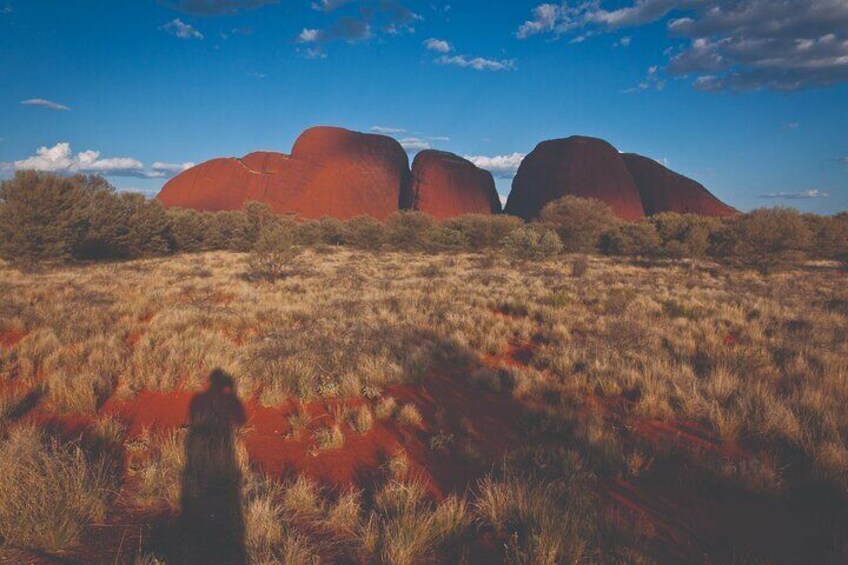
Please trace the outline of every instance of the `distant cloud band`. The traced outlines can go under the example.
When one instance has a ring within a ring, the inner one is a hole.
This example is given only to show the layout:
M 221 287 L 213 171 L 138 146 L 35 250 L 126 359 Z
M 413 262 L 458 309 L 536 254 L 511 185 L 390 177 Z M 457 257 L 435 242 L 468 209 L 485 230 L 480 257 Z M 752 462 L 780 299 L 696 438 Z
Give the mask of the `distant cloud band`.
M 40 107 L 52 110 L 59 111 L 70 111 L 69 107 L 65 105 L 45 99 L 36 98 L 22 101 L 20 105 L 29 106 Z

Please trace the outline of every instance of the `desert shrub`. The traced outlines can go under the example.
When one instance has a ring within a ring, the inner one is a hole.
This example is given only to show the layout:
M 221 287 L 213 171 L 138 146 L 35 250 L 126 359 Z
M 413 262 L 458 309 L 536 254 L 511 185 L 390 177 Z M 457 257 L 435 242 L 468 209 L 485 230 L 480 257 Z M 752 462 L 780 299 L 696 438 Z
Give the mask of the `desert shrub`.
M 732 230 L 734 243 L 734 253 L 739 259 L 765 273 L 802 258 L 811 245 L 813 235 L 803 217 L 796 209 L 778 208 L 759 209 L 743 215 L 734 222 Z
M 541 212 L 539 220 L 545 226 L 555 231 L 560 238 L 565 249 L 570 252 L 588 252 L 597 250 L 602 234 L 614 227 L 619 222 L 609 205 L 602 201 L 571 196 L 566 196 L 546 205 Z
M 428 238 L 436 223 L 434 218 L 424 213 L 411 211 L 402 211 L 392 214 L 385 222 L 386 239 L 389 244 L 399 249 L 408 250 L 415 250 L 420 249 L 426 245 Z
M 348 221 L 346 227 L 347 234 L 349 244 L 360 249 L 375 250 L 381 246 L 384 240 L 384 227 L 382 223 L 375 219 L 369 216 L 358 216 Z
M 251 250 L 256 241 L 251 236 L 252 231 L 247 214 L 242 211 L 221 211 L 221 212 L 204 213 L 203 234 L 203 248 L 211 250 L 226 250 L 244 252 Z
M 621 223 L 616 228 L 602 234 L 600 246 L 603 253 L 611 255 L 636 256 L 651 256 L 658 252 L 660 245 L 660 239 L 653 222 L 640 222 L 638 223 Z
M 318 241 L 326 245 L 338 246 L 345 245 L 348 240 L 348 234 L 347 225 L 343 222 L 334 218 L 326 217 L 320 219 L 317 223 L 316 227 L 317 231 Z
M 250 278 L 274 282 L 284 276 L 287 270 L 301 249 L 296 240 L 293 222 L 289 221 L 282 221 L 265 226 L 250 256 L 248 264 L 248 274 Z
M 0 538 L 6 543 L 51 551 L 62 550 L 78 543 L 84 528 L 90 523 L 105 518 L 108 500 L 119 484 L 114 464 L 104 457 L 91 458 L 76 444 L 64 444 L 46 437 L 32 427 L 18 427 L 0 445 L 0 493 Z
M 130 258 L 148 255 L 160 255 L 168 252 L 167 225 L 162 208 L 158 204 L 152 204 L 139 194 L 117 193 L 107 184 L 103 183 L 95 188 L 93 187 L 76 203 L 74 216 L 78 231 L 78 239 L 72 243 L 72 254 L 75 258 L 86 259 Z
M 503 239 L 513 231 L 523 226 L 524 222 L 519 218 L 514 216 L 500 215 L 467 214 L 444 221 L 443 226 L 464 234 L 471 249 L 477 251 L 498 246 Z
M 166 215 L 168 222 L 168 232 L 170 240 L 171 250 L 178 252 L 196 252 L 204 249 L 204 237 L 203 214 L 195 210 L 174 208 L 166 210 Z
M 432 252 L 443 251 L 460 251 L 469 247 L 469 242 L 468 237 L 461 231 L 441 225 L 433 225 L 429 231 L 425 233 L 425 238 L 423 244 L 425 249 Z
M 560 238 L 554 231 L 537 226 L 525 226 L 512 231 L 501 243 L 507 255 L 517 260 L 539 260 L 552 257 L 560 253 L 563 248 Z
M 816 257 L 838 260 L 843 257 L 848 257 L 848 212 L 844 212 L 834 216 L 822 216 L 814 214 L 804 214 L 803 218 L 811 233 L 810 253 Z
M 710 241 L 712 234 L 720 229 L 722 224 L 721 219 L 689 214 L 681 214 L 670 212 L 665 212 L 652 216 L 649 220 L 656 230 L 660 240 L 662 253 L 670 257 L 703 257 L 710 249 Z
M 63 259 L 71 256 L 80 231 L 78 211 L 86 193 L 90 177 L 78 177 L 68 178 L 28 171 L 16 172 L 15 178 L 0 183 L 0 252 L 5 259 L 15 262 L 26 262 L 47 259 Z

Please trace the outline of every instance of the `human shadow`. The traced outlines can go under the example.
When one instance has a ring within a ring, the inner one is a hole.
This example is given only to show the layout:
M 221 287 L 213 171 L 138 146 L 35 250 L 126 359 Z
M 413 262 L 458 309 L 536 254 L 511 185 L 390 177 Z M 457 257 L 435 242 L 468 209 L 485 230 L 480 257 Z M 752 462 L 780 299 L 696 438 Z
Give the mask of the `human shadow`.
M 245 410 L 237 395 L 233 378 L 221 369 L 215 369 L 208 377 L 208 389 L 194 396 L 190 405 L 189 428 L 185 443 L 185 464 L 181 480 L 181 510 L 174 533 L 177 537 L 172 547 L 174 554 L 168 561 L 187 565 L 202 564 L 241 565 L 246 563 L 241 493 L 242 477 L 235 450 L 235 433 L 246 421 Z

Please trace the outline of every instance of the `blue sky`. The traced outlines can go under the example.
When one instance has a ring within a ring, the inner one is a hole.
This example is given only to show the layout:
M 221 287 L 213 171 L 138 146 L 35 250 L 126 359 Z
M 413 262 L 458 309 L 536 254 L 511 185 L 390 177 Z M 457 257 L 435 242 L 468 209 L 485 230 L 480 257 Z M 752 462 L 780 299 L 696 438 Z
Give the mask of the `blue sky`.
M 846 0 L 719 0 L 574 1 L 569 3 L 382 0 L 75 0 L 0 0 L 0 173 L 7 175 L 17 168 L 104 173 L 115 186 L 154 194 L 168 178 L 187 164 L 264 149 L 288 152 L 300 131 L 314 125 L 338 125 L 362 131 L 389 131 L 413 152 L 428 146 L 468 156 L 497 174 L 499 191 L 507 195 L 516 164 L 541 140 L 579 134 L 606 138 L 622 151 L 642 153 L 704 183 L 720 198 L 741 209 L 784 204 L 825 214 L 848 209 L 848 8 Z

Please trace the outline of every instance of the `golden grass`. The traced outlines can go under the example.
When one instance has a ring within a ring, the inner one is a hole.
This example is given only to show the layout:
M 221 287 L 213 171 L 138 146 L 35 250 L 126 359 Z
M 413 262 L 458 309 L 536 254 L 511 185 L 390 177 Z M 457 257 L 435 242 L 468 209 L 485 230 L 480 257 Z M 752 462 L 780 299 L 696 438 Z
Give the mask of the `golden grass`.
M 650 472 L 655 457 L 680 452 L 745 491 L 777 495 L 793 487 L 786 470 L 793 465 L 812 470 L 808 478 L 848 494 L 848 293 L 843 274 L 820 266 L 768 275 L 701 262 L 640 264 L 624 260 L 583 256 L 515 265 L 503 257 L 468 254 L 434 255 L 328 249 L 303 253 L 276 284 L 246 279 L 247 256 L 224 252 L 24 273 L 0 264 L 0 334 L 24 335 L 13 347 L 0 347 L 0 415 L 13 438 L 21 402 L 30 391 L 45 391 L 39 402 L 43 410 L 96 415 L 109 395 L 130 397 L 142 390 L 199 390 L 211 368 L 221 367 L 235 377 L 241 398 L 257 397 L 266 406 L 363 396 L 366 404 L 349 412 L 340 408 L 330 426 L 315 430 L 304 407 L 289 416 L 290 432 L 323 450 L 342 447 L 346 430 L 366 434 L 375 423 L 422 427 L 422 414 L 413 404 L 400 405 L 385 389 L 391 385 L 426 386 L 432 372 L 446 366 L 463 370 L 466 379 L 491 393 L 509 395 L 531 407 L 525 432 L 556 438 L 595 475 L 637 477 Z M 510 557 L 518 562 L 548 563 L 578 560 L 609 541 L 575 523 L 593 511 L 563 494 L 563 485 L 547 478 L 521 483 L 508 475 L 483 482 L 467 503 L 461 497 L 436 506 L 408 480 L 409 463 L 402 454 L 386 463 L 392 478 L 370 501 L 353 492 L 333 498 L 303 477 L 281 488 L 257 487 L 242 447 L 248 548 L 254 562 L 311 562 L 342 547 L 370 562 L 402 563 L 435 558 L 476 517 L 478 525 L 510 532 Z M 100 419 L 97 434 L 109 442 L 125 442 L 134 489 L 129 495 L 139 506 L 178 509 L 185 432 L 125 440 L 117 422 Z M 662 436 L 643 438 L 636 434 L 639 422 L 694 425 L 743 455 L 731 462 Z M 52 536 L 43 534 L 31 544 L 54 548 L 78 538 L 79 528 Z M 563 463 L 538 463 L 558 456 L 537 453 L 522 460 L 522 471 L 545 470 Z M 432 444 L 439 453 L 456 453 L 447 433 Z M 330 548 L 312 534 L 316 524 L 333 532 Z M 517 345 L 533 353 L 527 360 L 508 358 Z M 77 465 L 50 447 L 61 464 Z M 414 528 L 425 530 L 419 539 L 410 535 Z

